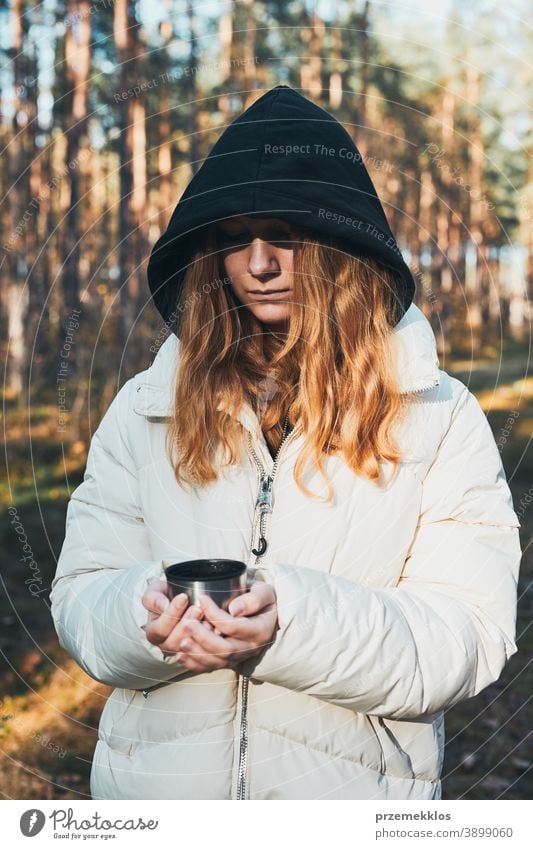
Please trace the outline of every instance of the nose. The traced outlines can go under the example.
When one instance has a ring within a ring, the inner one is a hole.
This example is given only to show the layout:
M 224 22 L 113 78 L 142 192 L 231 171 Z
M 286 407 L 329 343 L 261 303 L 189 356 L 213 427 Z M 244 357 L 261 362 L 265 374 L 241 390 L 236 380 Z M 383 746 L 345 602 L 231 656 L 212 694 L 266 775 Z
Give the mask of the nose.
M 276 272 L 280 270 L 276 256 L 274 247 L 268 242 L 256 236 L 251 242 L 248 260 L 248 267 L 249 273 L 255 276 L 263 274 Z

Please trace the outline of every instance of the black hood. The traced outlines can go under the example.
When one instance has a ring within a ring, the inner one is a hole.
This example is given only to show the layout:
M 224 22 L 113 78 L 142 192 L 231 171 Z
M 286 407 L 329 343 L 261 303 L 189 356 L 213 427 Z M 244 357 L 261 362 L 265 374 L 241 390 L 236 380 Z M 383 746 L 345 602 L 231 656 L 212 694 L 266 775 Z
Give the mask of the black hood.
M 384 211 L 357 147 L 346 130 L 331 114 L 286 85 L 278 85 L 263 95 L 226 128 L 188 185 L 174 210 L 167 228 L 152 248 L 147 270 L 149 284 L 155 304 L 164 319 L 173 325 L 177 289 L 181 287 L 188 263 L 205 236 L 205 226 L 235 215 L 254 215 L 279 218 L 337 239 L 345 251 L 370 254 L 398 273 L 397 302 L 394 324 L 399 321 L 413 300 L 416 285 L 388 225 Z

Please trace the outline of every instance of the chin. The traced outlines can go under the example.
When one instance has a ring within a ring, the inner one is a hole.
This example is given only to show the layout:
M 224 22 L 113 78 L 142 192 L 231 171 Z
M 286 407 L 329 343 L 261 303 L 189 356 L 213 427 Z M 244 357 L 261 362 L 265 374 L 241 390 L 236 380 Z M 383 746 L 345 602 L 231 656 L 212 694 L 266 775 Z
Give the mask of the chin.
M 268 307 L 265 309 L 254 309 L 253 313 L 260 322 L 270 325 L 284 325 L 289 321 L 290 315 L 290 311 L 285 311 L 274 309 Z

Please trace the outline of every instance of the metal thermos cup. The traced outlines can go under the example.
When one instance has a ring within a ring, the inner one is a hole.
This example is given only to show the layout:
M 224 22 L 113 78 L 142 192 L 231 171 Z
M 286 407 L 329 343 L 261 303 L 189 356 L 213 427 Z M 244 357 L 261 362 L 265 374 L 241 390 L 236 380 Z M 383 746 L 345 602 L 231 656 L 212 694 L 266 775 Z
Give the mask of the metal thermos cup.
M 219 558 L 210 558 L 186 561 L 172 564 L 166 567 L 165 571 L 170 598 L 184 592 L 188 595 L 190 605 L 199 605 L 199 597 L 203 594 L 210 596 L 220 608 L 226 610 L 233 598 L 247 591 L 247 565 L 242 561 Z

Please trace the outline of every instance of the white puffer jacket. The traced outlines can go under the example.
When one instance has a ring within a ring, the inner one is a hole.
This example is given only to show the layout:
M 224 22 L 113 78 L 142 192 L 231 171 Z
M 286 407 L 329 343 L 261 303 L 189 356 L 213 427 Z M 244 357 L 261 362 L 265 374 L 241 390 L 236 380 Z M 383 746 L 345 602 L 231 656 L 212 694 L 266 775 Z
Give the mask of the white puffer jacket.
M 271 473 L 274 465 L 253 410 L 246 406 L 239 415 L 249 434 L 248 462 L 192 496 L 178 486 L 165 451 L 165 417 L 170 416 L 179 345 L 175 334 L 166 339 L 151 367 L 128 381 L 116 396 L 92 439 L 85 477 L 68 504 L 66 535 L 51 592 L 52 612 L 60 642 L 90 676 L 115 688 L 103 710 L 91 776 L 94 799 L 440 799 L 444 741 L 443 710 L 474 695 L 498 678 L 508 658 L 515 653 L 516 588 L 521 554 L 517 518 L 492 432 L 478 402 L 463 383 L 439 369 L 433 332 L 422 312 L 413 303 L 390 337 L 403 392 L 415 392 L 407 419 L 398 430 L 405 457 L 393 484 L 386 491 L 352 473 L 339 455 L 324 460 L 336 497 L 331 505 L 305 498 L 291 476 L 303 437 L 296 428 L 282 445 L 273 477 L 273 510 L 266 522 L 267 550 L 257 565 L 255 577 L 274 585 L 280 626 L 274 643 L 259 657 L 244 662 L 241 675 L 227 669 L 201 674 L 191 672 L 148 642 L 141 627 L 148 618 L 140 599 L 149 581 L 162 577 L 166 563 L 202 557 L 229 557 L 256 564 L 251 548 L 257 545 L 256 497 L 262 473 Z M 327 492 L 319 472 L 305 479 L 313 491 Z

